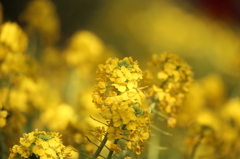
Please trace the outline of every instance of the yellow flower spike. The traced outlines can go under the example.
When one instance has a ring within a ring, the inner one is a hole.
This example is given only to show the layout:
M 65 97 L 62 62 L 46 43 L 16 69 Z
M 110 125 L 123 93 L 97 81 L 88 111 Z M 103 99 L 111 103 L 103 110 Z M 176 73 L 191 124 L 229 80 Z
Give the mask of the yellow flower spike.
M 177 111 L 181 105 L 186 93 L 188 92 L 191 82 L 193 81 L 191 69 L 189 65 L 176 55 L 170 54 L 166 52 L 160 54 L 154 54 L 148 65 L 158 68 L 158 72 L 154 78 L 152 79 L 152 84 L 147 91 L 148 100 L 153 102 L 151 108 L 160 108 L 156 111 L 162 111 L 161 114 L 163 114 L 164 118 L 169 118 L 167 123 L 170 127 L 174 126 L 176 122 L 176 118 L 175 118 Z M 149 84 L 151 81 L 148 81 Z
M 123 138 L 131 141 L 138 142 L 147 139 L 146 135 L 140 139 L 139 133 L 145 130 L 149 130 L 144 127 L 149 127 L 149 117 L 145 112 L 149 110 L 140 105 L 145 98 L 142 88 L 138 88 L 140 81 L 142 78 L 142 72 L 138 65 L 139 64 L 130 57 L 127 57 L 122 60 L 109 58 L 104 65 L 100 64 L 96 73 L 97 74 L 96 81 L 96 85 L 95 89 L 93 93 L 93 101 L 97 108 L 100 108 L 102 117 L 105 118 L 108 123 L 108 127 L 106 135 L 102 141 L 101 145 L 103 145 L 107 140 L 112 141 L 114 140 L 115 148 L 119 139 Z M 99 146 L 97 150 L 92 157 L 97 158 L 103 146 Z M 125 149 L 132 150 L 135 154 L 136 144 L 132 144 L 131 148 L 129 147 Z M 106 91 L 102 93 L 103 85 L 100 81 L 105 83 Z M 108 158 L 110 158 L 114 150 L 110 150 Z M 146 119 L 142 120 L 142 116 L 146 116 Z M 99 101 L 103 101 L 101 105 Z
M 33 155 L 38 156 L 42 159 L 49 158 L 53 159 L 58 158 L 63 158 L 68 159 L 71 155 L 71 151 L 73 150 L 66 149 L 62 142 L 60 138 L 61 137 L 58 133 L 41 131 L 36 130 L 36 131 L 26 134 L 23 135 L 23 138 L 20 139 L 20 145 L 14 145 L 12 149 L 10 149 L 10 153 L 9 158 L 10 159 L 14 158 L 17 154 L 21 155 L 21 157 L 28 158 L 32 156 Z M 30 141 L 31 141 L 31 145 L 29 146 Z

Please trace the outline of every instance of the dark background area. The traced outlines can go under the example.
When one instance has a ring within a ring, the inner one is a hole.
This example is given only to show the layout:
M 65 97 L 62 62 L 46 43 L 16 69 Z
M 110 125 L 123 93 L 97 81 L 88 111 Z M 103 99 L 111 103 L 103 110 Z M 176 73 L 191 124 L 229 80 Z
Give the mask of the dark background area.
M 60 44 L 64 41 L 74 33 L 78 29 L 89 29 L 89 24 L 100 12 L 107 3 L 109 3 L 108 1 L 84 0 L 73 0 L 69 1 L 63 0 L 53 0 L 56 7 L 57 12 L 60 19 L 61 29 L 61 37 Z M 195 10 L 199 11 L 202 14 L 204 14 L 212 19 L 222 21 L 230 25 L 235 24 L 240 25 L 240 1 L 236 0 L 190 0 L 184 1 L 180 0 L 172 0 L 172 2 L 180 6 L 184 7 L 186 4 Z M 2 0 L 4 20 L 7 21 L 14 21 L 19 22 L 18 17 L 23 11 L 27 5 L 30 0 Z M 24 24 L 19 23 L 23 26 Z

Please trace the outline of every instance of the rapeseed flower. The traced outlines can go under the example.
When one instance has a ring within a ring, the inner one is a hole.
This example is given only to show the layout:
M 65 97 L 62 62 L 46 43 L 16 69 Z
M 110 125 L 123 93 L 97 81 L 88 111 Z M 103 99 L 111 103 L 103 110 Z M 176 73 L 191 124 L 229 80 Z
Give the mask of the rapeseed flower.
M 102 117 L 105 118 L 108 123 L 108 127 L 106 136 L 108 140 L 112 141 L 115 140 L 114 144 L 112 146 L 112 150 L 115 154 L 120 153 L 120 147 L 116 143 L 119 139 L 123 138 L 127 141 L 126 144 L 131 143 L 132 147 L 126 146 L 126 150 L 133 150 L 134 153 L 138 155 L 142 152 L 142 146 L 145 140 L 147 140 L 149 135 L 149 126 L 150 122 L 148 109 L 142 105 L 142 101 L 146 98 L 142 91 L 139 87 L 139 83 L 142 79 L 142 72 L 137 63 L 130 57 L 126 57 L 122 60 L 115 58 L 109 58 L 105 64 L 99 64 L 96 74 L 97 73 L 95 89 L 93 93 L 93 101 L 96 107 L 100 108 Z
M 169 127 L 174 127 L 176 123 L 176 115 L 180 106 L 181 106 L 183 100 L 186 94 L 189 90 L 190 85 L 193 81 L 191 69 L 189 65 L 176 55 L 172 54 L 167 54 L 169 53 L 165 52 L 161 54 L 153 54 L 151 61 L 150 60 L 149 65 L 156 69 L 145 71 L 144 81 L 151 82 L 151 84 L 147 92 L 148 97 L 152 103 L 160 109 L 157 111 L 160 111 L 168 117 L 167 122 Z M 153 75 L 156 75 L 155 79 Z
M 55 132 L 50 132 L 40 131 L 36 130 L 36 131 L 27 134 L 23 134 L 23 136 L 20 140 L 20 145 L 14 145 L 12 149 L 10 149 L 10 154 L 9 159 L 14 159 L 18 154 L 22 156 L 20 157 L 27 158 L 34 157 L 34 156 L 40 159 L 52 158 L 53 159 L 57 158 L 59 159 L 61 158 L 66 159 L 70 157 L 71 157 L 72 150 L 70 150 L 62 144 L 62 142 L 60 138 L 62 136 Z

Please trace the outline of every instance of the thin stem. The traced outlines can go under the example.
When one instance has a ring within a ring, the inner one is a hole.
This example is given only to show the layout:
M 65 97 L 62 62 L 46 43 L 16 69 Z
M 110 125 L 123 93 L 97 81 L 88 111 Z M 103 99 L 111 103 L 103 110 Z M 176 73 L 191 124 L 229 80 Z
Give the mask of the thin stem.
M 190 159 L 194 159 L 196 153 L 199 145 L 200 145 L 202 140 L 204 137 L 204 136 L 205 135 L 201 134 L 198 141 L 197 142 L 194 146 L 190 155 Z
M 96 159 L 91 157 L 90 157 L 87 155 L 83 153 L 79 152 L 80 154 L 90 159 Z
M 110 151 L 107 157 L 107 159 L 111 159 L 112 155 L 113 155 L 114 151 Z M 118 144 L 116 143 L 120 140 L 118 139 L 114 140 L 114 143 L 112 144 Z M 124 130 L 126 126 L 127 125 L 123 125 L 121 129 Z
M 98 155 L 101 157 L 105 159 L 107 158 L 101 155 Z
M 147 142 L 148 144 L 152 146 L 152 148 L 154 148 L 158 150 L 167 150 L 169 148 L 167 147 L 156 146 L 151 143 L 151 142 Z
M 95 158 L 97 158 L 100 154 L 105 145 L 107 141 L 107 139 L 108 133 L 106 133 L 106 134 L 100 145 L 99 145 L 97 150 L 96 151 L 93 155 L 92 157 Z
M 86 136 L 87 140 L 91 143 L 97 147 L 100 147 L 98 145 L 91 141 L 88 137 L 89 136 Z
M 106 126 L 108 126 L 108 125 L 96 119 L 91 116 L 90 116 L 92 119 Z
M 107 159 L 111 159 L 112 155 L 113 155 L 114 151 L 110 151 L 107 157 Z M 116 139 L 113 144 L 118 144 L 116 143 L 120 140 L 118 139 Z
M 163 134 L 168 136 L 172 136 L 173 135 L 169 133 L 164 131 L 157 127 L 153 125 L 151 125 L 151 129 L 152 128 L 158 131 Z
M 162 117 L 165 119 L 168 119 L 168 117 L 164 114 L 159 111 L 153 110 L 153 112 Z
M 110 152 L 110 148 L 105 145 L 105 146 Z M 101 142 L 103 142 L 101 140 L 97 138 L 98 141 Z M 94 137 L 94 136 L 91 132 L 90 134 Z

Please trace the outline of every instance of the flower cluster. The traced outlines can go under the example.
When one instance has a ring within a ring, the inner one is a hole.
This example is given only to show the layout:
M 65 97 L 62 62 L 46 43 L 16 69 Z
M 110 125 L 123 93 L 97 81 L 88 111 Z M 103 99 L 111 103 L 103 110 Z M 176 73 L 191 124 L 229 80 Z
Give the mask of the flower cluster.
M 33 33 L 35 31 L 39 33 L 41 42 L 46 45 L 51 45 L 55 43 L 59 38 L 60 27 L 59 26 L 59 21 L 58 17 L 56 13 L 56 9 L 53 2 L 48 0 L 34 0 L 36 1 L 31 1 L 27 6 L 25 11 L 21 14 L 19 18 L 22 23 L 23 21 L 26 25 L 26 29 L 29 33 Z M 48 24 L 46 25 L 43 24 Z
M 22 138 L 20 138 L 20 145 L 14 145 L 12 149 L 10 150 L 10 154 L 9 159 L 14 159 L 18 153 L 19 154 L 24 158 L 39 157 L 41 158 L 39 159 L 66 159 L 70 157 L 71 157 L 72 149 L 68 148 L 63 145 L 61 140 L 60 137 L 61 137 L 58 133 L 52 132 L 39 131 L 35 131 L 27 134 L 24 134 Z
M 239 114 L 240 110 L 240 101 L 239 97 L 232 98 L 227 100 L 225 95 L 226 89 L 223 80 L 218 74 L 209 74 L 209 75 L 195 81 L 192 85 L 190 89 L 189 94 L 184 102 L 184 106 L 181 110 L 181 114 L 179 114 L 178 119 L 178 126 L 188 131 L 185 137 L 185 145 L 184 152 L 186 156 L 194 156 L 194 158 L 200 158 L 204 156 L 210 156 L 215 159 L 220 157 L 224 158 L 235 159 L 239 151 L 240 145 L 238 144 L 240 140 L 239 136 L 240 126 Z
M 142 102 L 145 97 L 142 91 L 138 88 L 140 80 L 142 79 L 142 72 L 137 63 L 133 61 L 132 57 L 127 57 L 122 60 L 115 58 L 109 58 L 104 65 L 102 64 L 98 66 L 95 90 L 93 94 L 93 102 L 95 103 L 96 107 L 101 109 L 101 115 L 109 122 L 107 131 L 108 135 L 108 140 L 112 141 L 117 139 L 124 138 L 127 140 L 126 147 L 127 150 L 133 150 L 135 154 L 140 154 L 142 150 L 142 146 L 144 141 L 148 138 L 149 134 L 149 114 L 148 109 L 143 107 Z M 112 148 L 116 150 L 115 152 L 119 153 L 120 147 L 113 145 Z
M 189 89 L 190 84 L 193 81 L 192 76 L 191 67 L 176 55 L 172 54 L 167 54 L 169 53 L 165 52 L 161 54 L 153 54 L 151 61 L 150 60 L 149 65 L 157 68 L 157 72 L 153 72 L 158 76 L 155 79 L 149 72 L 149 71 L 145 73 L 145 77 L 150 79 L 149 80 L 145 79 L 145 81 L 150 81 L 154 83 L 148 91 L 149 98 L 157 104 L 160 110 L 160 111 L 164 112 L 168 117 L 169 115 L 168 121 L 168 125 L 172 127 L 175 125 L 176 121 L 175 117 L 179 106 L 181 105 L 182 101 Z
M 13 72 L 14 73 L 19 72 L 23 72 L 23 70 L 25 70 L 24 64 L 23 64 L 25 59 L 22 53 L 26 50 L 27 44 L 27 38 L 26 36 L 19 26 L 15 23 L 9 22 L 3 23 L 5 24 L 0 25 L 0 71 L 0 77 L 1 79 Z

